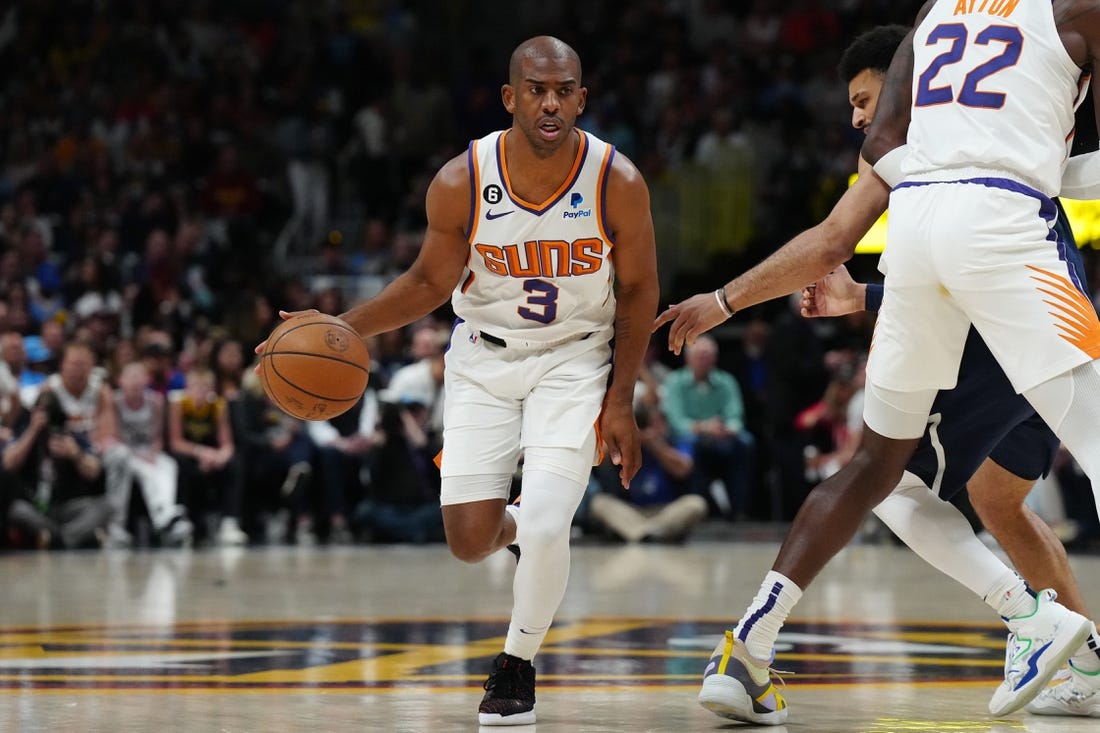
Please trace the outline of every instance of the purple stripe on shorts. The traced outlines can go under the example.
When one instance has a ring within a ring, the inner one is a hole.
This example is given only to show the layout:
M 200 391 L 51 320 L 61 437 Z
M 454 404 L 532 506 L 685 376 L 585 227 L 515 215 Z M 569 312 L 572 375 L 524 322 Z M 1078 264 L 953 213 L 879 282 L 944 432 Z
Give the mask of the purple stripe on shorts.
M 995 177 L 979 177 L 974 178 L 944 181 L 907 181 L 898 185 L 894 190 L 910 187 L 914 187 L 943 184 L 971 184 L 1006 190 L 1029 196 L 1036 199 L 1040 202 L 1040 214 L 1046 221 L 1051 222 L 1056 218 L 1057 212 L 1056 206 L 1050 197 L 1035 189 L 1013 180 Z
M 1050 226 L 1057 217 L 1057 207 L 1052 199 L 1039 191 L 1014 180 L 994 177 L 978 177 L 980 178 L 963 179 L 948 181 L 907 181 L 898 185 L 894 190 L 909 187 L 915 187 L 939 184 L 974 184 L 1016 192 L 1034 198 L 1040 202 L 1039 214 Z M 1060 239 L 1052 227 L 1048 233 L 1047 240 L 1055 243 L 1061 260 L 1066 263 L 1068 276 L 1079 291 L 1087 294 L 1073 259 L 1066 254 L 1068 243 Z

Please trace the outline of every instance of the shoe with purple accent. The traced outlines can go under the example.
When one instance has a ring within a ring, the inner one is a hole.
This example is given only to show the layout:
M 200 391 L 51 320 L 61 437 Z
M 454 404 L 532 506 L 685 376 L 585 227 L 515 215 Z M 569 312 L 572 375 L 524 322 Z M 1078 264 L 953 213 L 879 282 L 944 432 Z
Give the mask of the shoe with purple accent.
M 724 718 L 763 725 L 782 725 L 788 717 L 788 708 L 784 698 L 776 688 L 771 678 L 770 661 L 761 661 L 752 657 L 742 641 L 735 638 L 732 631 L 727 630 L 722 641 L 717 646 L 705 670 L 702 687 L 697 699 L 703 707 Z
M 1044 689 L 1051 679 L 1089 636 L 1093 627 L 1089 620 L 1056 602 L 1056 593 L 1050 589 L 1039 592 L 1035 610 L 1029 615 L 1005 620 L 1010 630 L 1006 652 L 1005 679 L 995 692 L 989 704 L 990 713 L 995 716 L 1006 716 L 1026 705 Z

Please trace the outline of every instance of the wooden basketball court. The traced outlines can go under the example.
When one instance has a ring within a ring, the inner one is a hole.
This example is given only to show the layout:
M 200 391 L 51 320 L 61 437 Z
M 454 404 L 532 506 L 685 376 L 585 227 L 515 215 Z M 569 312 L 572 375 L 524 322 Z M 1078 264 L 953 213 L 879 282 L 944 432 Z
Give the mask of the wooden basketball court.
M 0 731 L 220 732 L 362 731 L 413 732 L 478 730 L 476 710 L 488 664 L 502 646 L 510 603 L 514 558 L 504 551 L 477 566 L 463 565 L 441 547 L 361 546 L 344 548 L 269 548 L 218 550 L 11 554 L 0 557 L 6 592 L 0 608 Z M 807 593 L 784 633 L 775 667 L 795 673 L 786 677 L 790 721 L 775 731 L 984 733 L 1097 731 L 1100 721 L 1035 717 L 1022 712 L 998 721 L 985 708 L 1002 675 L 1004 631 L 988 607 L 901 547 L 856 545 L 837 558 Z M 506 729 L 539 733 L 625 731 L 729 731 L 752 727 L 717 718 L 694 702 L 702 669 L 721 631 L 739 616 L 776 554 L 776 543 L 698 541 L 682 546 L 576 546 L 571 584 L 555 626 L 538 658 L 538 724 Z M 1092 609 L 1100 609 L 1100 557 L 1071 558 Z

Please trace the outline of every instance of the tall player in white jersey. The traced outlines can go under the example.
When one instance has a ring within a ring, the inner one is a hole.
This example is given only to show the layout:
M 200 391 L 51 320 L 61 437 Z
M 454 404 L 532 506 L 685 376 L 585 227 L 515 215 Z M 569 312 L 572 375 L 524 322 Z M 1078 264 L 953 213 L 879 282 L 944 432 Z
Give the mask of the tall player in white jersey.
M 511 128 L 472 142 L 466 153 L 451 160 L 438 172 L 427 193 L 428 228 L 417 261 L 374 298 L 340 316 L 365 337 L 398 328 L 430 313 L 450 298 L 458 318 L 446 359 L 441 501 L 448 544 L 456 557 L 473 563 L 515 542 L 521 550 L 513 587 L 514 607 L 503 652 L 495 659 L 478 715 L 481 725 L 521 725 L 535 722 L 534 669 L 532 662 L 564 595 L 569 569 L 569 529 L 603 443 L 626 486 L 640 466 L 639 436 L 632 409 L 633 390 L 657 306 L 655 247 L 647 186 L 633 164 L 609 145 L 573 127 L 587 99 L 577 53 L 558 39 L 538 36 L 521 44 L 513 53 L 501 99 L 514 120 Z M 512 475 L 523 452 L 522 510 L 506 511 Z
M 787 719 L 786 706 L 766 684 L 769 653 L 789 612 L 818 572 L 852 538 L 866 514 L 897 482 L 923 431 L 936 390 L 954 387 L 966 332 L 974 324 L 1018 392 L 1023 393 L 1090 475 L 1095 489 L 1100 478 L 1100 443 L 1092 435 L 1100 416 L 1100 322 L 1050 231 L 1056 211 L 1050 196 L 1066 191 L 1062 182 L 1075 109 L 1087 85 L 1089 68 L 1100 50 L 1100 2 L 1046 0 L 941 0 L 924 4 L 913 30 L 892 63 L 863 155 L 894 188 L 890 199 L 889 246 L 882 262 L 887 287 L 868 368 L 864 430 L 860 448 L 849 465 L 816 488 L 803 504 L 770 572 L 736 628 L 753 658 L 737 660 L 762 695 L 745 697 L 743 719 L 775 724 Z M 1045 604 L 1025 633 L 1010 638 L 1005 680 L 989 705 L 1000 716 L 1025 705 L 1090 632 L 1088 621 L 1052 602 Z M 1073 178 L 1076 196 L 1100 188 L 1100 159 Z M 683 323 L 669 335 L 674 349 L 698 332 L 699 324 Z M 909 145 L 903 147 L 910 116 Z

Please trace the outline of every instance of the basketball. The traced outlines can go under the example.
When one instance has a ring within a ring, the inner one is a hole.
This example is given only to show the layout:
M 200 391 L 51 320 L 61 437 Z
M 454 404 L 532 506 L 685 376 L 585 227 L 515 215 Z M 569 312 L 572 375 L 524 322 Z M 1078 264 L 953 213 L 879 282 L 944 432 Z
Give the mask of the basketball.
M 282 321 L 270 334 L 261 357 L 260 374 L 263 387 L 270 400 L 287 414 L 302 420 L 326 420 L 345 412 L 360 400 L 368 383 L 370 358 L 367 348 L 360 335 L 345 322 L 331 315 L 313 313 Z

